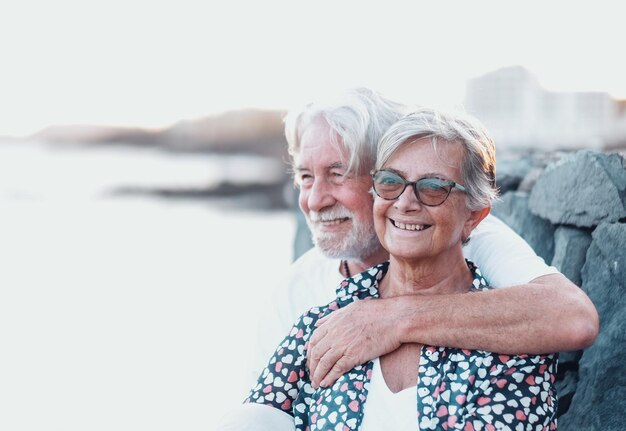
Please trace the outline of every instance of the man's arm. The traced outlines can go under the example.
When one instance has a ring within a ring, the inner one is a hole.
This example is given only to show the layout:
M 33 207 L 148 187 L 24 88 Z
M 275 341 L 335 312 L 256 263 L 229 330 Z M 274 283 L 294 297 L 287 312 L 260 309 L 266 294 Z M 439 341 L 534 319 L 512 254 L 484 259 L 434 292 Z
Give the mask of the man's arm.
M 401 343 L 418 343 L 430 345 L 474 349 L 513 354 L 530 353 L 534 354 L 577 350 L 591 345 L 598 333 L 599 321 L 595 308 L 583 291 L 561 274 L 541 276 L 527 284 L 500 289 L 464 294 L 421 296 L 415 295 L 357 302 L 336 311 L 318 322 L 319 329 L 315 331 L 309 345 L 308 361 L 314 386 L 327 386 L 354 366 L 395 350 Z
M 432 345 L 455 347 L 514 354 L 528 353 L 533 354 L 576 350 L 590 346 L 597 336 L 599 321 L 595 308 L 583 291 L 560 274 L 554 274 L 541 277 L 525 285 L 468 294 L 423 297 L 397 298 L 391 305 L 391 313 L 399 313 L 394 325 L 398 325 L 396 331 L 401 343 L 417 341 Z

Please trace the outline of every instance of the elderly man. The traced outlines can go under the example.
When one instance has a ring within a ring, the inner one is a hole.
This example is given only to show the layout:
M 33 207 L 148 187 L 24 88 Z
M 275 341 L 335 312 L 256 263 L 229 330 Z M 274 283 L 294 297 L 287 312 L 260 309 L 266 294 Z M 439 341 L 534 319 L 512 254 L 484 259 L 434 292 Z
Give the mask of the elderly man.
M 598 334 L 598 317 L 594 306 L 582 291 L 554 268 L 546 265 L 521 238 L 493 216 L 488 216 L 479 226 L 464 249 L 465 256 L 478 264 L 487 280 L 494 286 L 506 288 L 466 295 L 405 296 L 371 301 L 359 301 L 332 313 L 321 321 L 309 344 L 307 356 L 313 386 L 328 386 L 344 373 L 357 365 L 395 350 L 404 342 L 509 353 L 542 353 L 575 350 L 589 346 Z M 274 295 L 277 311 L 273 330 L 266 324 L 259 328 L 265 333 L 256 366 L 258 372 L 299 315 L 312 306 L 326 304 L 335 298 L 335 290 L 341 281 L 387 259 L 388 255 L 378 242 L 373 226 L 370 172 L 379 140 L 387 129 L 407 112 L 408 108 L 388 100 L 373 91 L 361 88 L 347 92 L 341 100 L 329 103 L 312 103 L 302 110 L 290 112 L 286 120 L 285 130 L 299 194 L 299 203 L 312 233 L 315 246 L 292 265 L 287 283 Z M 254 405 L 257 424 L 266 411 Z M 232 424 L 221 429 L 241 429 Z

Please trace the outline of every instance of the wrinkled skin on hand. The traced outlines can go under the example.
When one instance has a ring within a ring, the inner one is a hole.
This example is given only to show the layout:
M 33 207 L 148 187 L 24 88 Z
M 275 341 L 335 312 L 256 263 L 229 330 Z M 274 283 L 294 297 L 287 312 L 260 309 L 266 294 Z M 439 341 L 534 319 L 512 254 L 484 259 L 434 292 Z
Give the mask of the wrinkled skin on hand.
M 393 312 L 393 301 L 389 299 L 372 299 L 354 302 L 342 308 L 319 320 L 309 343 L 307 355 L 307 364 L 310 370 L 310 374 L 313 387 L 329 387 L 342 375 L 356 366 L 397 349 L 401 345 L 396 317 Z

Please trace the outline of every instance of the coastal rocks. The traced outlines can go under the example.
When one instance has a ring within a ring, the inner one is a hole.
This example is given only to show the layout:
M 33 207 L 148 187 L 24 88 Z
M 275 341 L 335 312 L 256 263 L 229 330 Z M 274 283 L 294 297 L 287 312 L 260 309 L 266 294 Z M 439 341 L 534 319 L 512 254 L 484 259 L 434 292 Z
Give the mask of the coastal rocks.
M 586 252 L 592 240 L 591 234 L 588 230 L 578 229 L 566 226 L 560 226 L 556 228 L 554 235 L 554 246 L 555 250 L 552 265 L 556 267 L 568 278 L 580 287 L 582 283 L 581 271 L 586 259 Z
M 546 262 L 550 262 L 554 254 L 554 238 L 555 227 L 548 221 L 531 213 L 529 207 L 529 197 L 528 193 L 512 191 L 502 196 L 500 202 L 493 208 L 492 213 L 507 224 L 528 242 L 538 255 L 542 257 Z
M 558 399 L 557 417 L 561 417 L 564 413 L 568 411 L 571 404 L 571 401 L 577 390 L 579 374 L 579 361 L 584 351 L 580 350 L 573 352 L 561 352 L 559 355 L 559 360 L 557 369 L 556 384 Z
M 130 145 L 148 148 L 154 147 L 176 152 L 203 152 L 223 154 L 249 154 L 274 157 L 282 161 L 287 157 L 287 145 L 284 135 L 284 127 L 283 118 L 287 112 L 280 110 L 249 108 L 216 113 L 200 118 L 181 121 L 165 128 L 153 129 L 92 125 L 55 125 L 44 129 L 25 139 L 45 142 L 50 144 L 109 145 Z
M 583 352 L 579 362 L 578 383 L 567 413 L 560 418 L 559 430 L 622 430 L 626 421 L 626 412 L 623 408 L 623 401 L 626 397 L 626 365 L 623 359 L 626 355 L 626 321 L 624 317 L 626 310 L 626 223 L 608 223 L 597 226 L 592 235 L 593 240 L 588 250 L 586 262 L 582 270 L 583 288 L 595 305 L 599 312 L 601 330 L 594 344 Z
M 574 225 L 580 227 L 592 227 L 604 222 L 614 222 L 626 217 L 626 169 L 624 169 L 624 160 L 619 154 L 604 154 L 584 149 L 548 166 L 538 179 L 530 194 L 529 207 L 533 213 L 554 223 Z
M 538 178 L 543 172 L 547 166 L 561 159 L 566 153 L 557 151 L 548 153 L 537 152 L 529 154 L 521 155 L 510 154 L 497 161 L 496 180 L 501 196 L 510 191 L 521 191 L 530 192 Z
M 515 190 L 508 190 L 494 207 L 493 212 L 524 238 L 546 262 L 554 266 L 586 292 L 595 305 L 600 317 L 600 332 L 594 344 L 584 351 L 561 353 L 556 385 L 559 396 L 559 430 L 622 430 L 626 421 L 626 413 L 622 406 L 626 393 L 626 328 L 626 255 L 626 163 L 621 155 L 584 150 L 569 154 L 534 156 L 532 166 L 528 169 L 528 159 L 522 160 L 520 170 L 527 172 Z M 541 160 L 553 160 L 542 167 Z
M 518 158 L 506 158 L 498 162 L 496 173 L 496 181 L 502 195 L 509 191 L 518 189 L 520 184 L 534 167 L 534 162 L 531 156 L 525 156 Z

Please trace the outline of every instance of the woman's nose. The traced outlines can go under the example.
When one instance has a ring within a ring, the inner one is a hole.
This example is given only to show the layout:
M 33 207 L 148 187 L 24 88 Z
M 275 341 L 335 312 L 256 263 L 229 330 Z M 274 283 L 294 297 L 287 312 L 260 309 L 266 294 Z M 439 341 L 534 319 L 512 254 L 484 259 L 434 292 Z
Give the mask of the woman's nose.
M 422 204 L 419 200 L 412 185 L 407 185 L 403 192 L 396 200 L 395 205 L 398 209 L 407 210 L 412 210 L 421 208 Z

